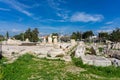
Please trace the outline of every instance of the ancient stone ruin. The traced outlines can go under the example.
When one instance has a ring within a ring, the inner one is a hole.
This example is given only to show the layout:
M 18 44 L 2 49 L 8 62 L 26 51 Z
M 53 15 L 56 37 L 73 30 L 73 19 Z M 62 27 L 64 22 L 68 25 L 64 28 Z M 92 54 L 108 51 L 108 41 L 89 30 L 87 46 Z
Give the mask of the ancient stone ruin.
M 3 56 L 7 58 L 9 60 L 9 64 L 10 63 L 17 59 L 18 57 L 23 55 L 24 54 L 28 53 L 36 56 L 40 58 L 56 59 L 59 59 L 67 61 L 71 61 L 71 58 L 69 54 L 66 54 L 77 44 L 72 45 L 74 44 L 68 43 L 58 43 L 57 36 L 54 36 L 53 41 L 52 38 L 50 35 L 48 38 L 48 42 L 46 42 L 46 38 L 44 38 L 43 42 L 39 43 L 41 45 L 29 45 L 32 44 L 36 44 L 28 41 L 30 40 L 26 39 L 26 41 L 20 41 L 22 42 L 15 40 L 9 39 L 7 42 L 7 44 L 3 44 L 2 48 L 2 52 Z

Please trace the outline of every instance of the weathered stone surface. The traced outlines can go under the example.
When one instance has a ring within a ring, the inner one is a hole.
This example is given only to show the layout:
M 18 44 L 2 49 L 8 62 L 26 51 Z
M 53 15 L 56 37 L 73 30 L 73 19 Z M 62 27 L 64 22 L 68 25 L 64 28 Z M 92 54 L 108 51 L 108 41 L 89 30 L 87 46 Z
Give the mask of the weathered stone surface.
M 6 44 L 11 45 L 20 45 L 22 42 L 19 40 L 14 40 L 16 39 L 12 40 L 14 39 L 8 39 L 6 42 Z
M 62 60 L 69 61 L 70 61 L 70 57 L 68 56 L 67 55 L 67 51 L 68 51 L 73 47 L 70 43 L 66 43 L 52 44 L 47 44 L 46 42 L 45 46 L 42 42 L 41 45 L 37 46 L 35 45 L 31 46 L 27 46 L 19 45 L 21 46 L 17 45 L 3 45 L 2 48 L 2 52 L 4 53 L 2 53 L 4 57 L 5 57 L 9 60 L 11 61 L 9 62 L 12 62 L 18 58 L 20 56 L 27 53 L 34 55 L 40 58 L 41 58 L 47 57 L 51 59 L 55 59 L 58 58 L 56 59 L 61 58 L 59 59 L 65 58 Z M 61 48 L 59 47 L 62 46 Z M 47 56 L 49 55 L 50 57 Z M 66 50 L 66 54 L 65 52 Z
M 120 43 L 114 43 L 110 46 L 112 46 L 112 49 L 120 49 Z
M 111 57 L 115 58 L 120 60 L 120 54 L 114 53 Z
M 18 57 L 26 53 L 30 53 L 37 56 L 38 55 L 46 56 L 45 55 L 47 56 L 48 51 L 52 49 L 54 47 L 46 47 L 32 46 L 23 46 L 9 45 L 3 45 L 2 48 L 2 52 L 4 53 L 2 53 L 4 57 L 5 57 L 11 60 L 12 59 L 15 57 Z
M 50 43 L 51 45 L 52 41 L 52 37 L 50 35 L 48 38 L 48 43 Z
M 120 61 L 120 50 L 105 50 L 104 53 L 109 56 L 115 58 L 119 59 Z
M 54 39 L 53 40 L 54 44 L 57 44 L 58 43 L 57 36 L 53 36 Z
M 92 55 L 87 55 L 83 57 L 82 56 L 82 60 L 84 64 L 92 65 L 97 66 L 104 66 L 102 67 L 107 66 L 108 66 L 112 65 L 110 60 L 104 57 Z
M 30 42 L 28 38 L 24 41 L 26 42 Z
M 77 47 L 76 51 L 75 52 L 75 57 L 77 58 L 85 55 L 85 46 L 83 42 L 80 42 L 78 46 Z
M 70 45 L 71 47 L 71 44 L 67 43 L 62 43 L 61 45 L 60 43 L 60 48 L 63 49 L 69 48 Z
M 71 39 L 71 43 L 72 45 L 76 45 L 77 44 L 75 40 L 76 39 Z
M 54 44 L 57 44 L 58 42 L 57 38 L 54 38 Z
M 93 64 L 96 66 L 104 66 L 102 67 L 107 66 L 108 66 L 112 65 L 110 60 L 106 58 L 100 58 L 95 60 L 94 60 Z
M 65 53 L 62 49 L 55 49 L 48 51 L 47 55 L 50 57 L 62 57 L 66 54 Z
M 87 56 L 82 56 L 81 58 L 83 62 L 83 64 L 93 65 L 93 60 Z
M 65 56 L 61 59 L 68 62 L 71 61 L 72 61 L 71 56 L 67 55 L 69 56 Z
M 109 43 L 108 42 L 107 48 L 108 50 L 112 48 L 112 45 Z
M 120 60 L 119 60 L 115 58 L 109 58 L 110 61 L 111 59 L 112 64 L 117 67 L 120 66 Z

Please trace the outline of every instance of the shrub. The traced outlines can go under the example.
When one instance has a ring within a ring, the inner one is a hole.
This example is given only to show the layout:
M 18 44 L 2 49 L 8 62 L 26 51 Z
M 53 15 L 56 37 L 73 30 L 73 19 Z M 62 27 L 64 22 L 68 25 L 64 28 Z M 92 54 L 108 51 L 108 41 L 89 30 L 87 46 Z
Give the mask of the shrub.
M 98 48 L 100 53 L 101 52 L 103 51 L 103 48 L 101 47 Z

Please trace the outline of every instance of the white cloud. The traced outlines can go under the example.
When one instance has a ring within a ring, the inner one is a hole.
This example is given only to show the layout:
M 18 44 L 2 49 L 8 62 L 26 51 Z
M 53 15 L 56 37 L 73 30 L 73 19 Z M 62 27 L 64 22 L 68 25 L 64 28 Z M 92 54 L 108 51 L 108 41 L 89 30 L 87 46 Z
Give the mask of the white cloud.
M 54 9 L 56 15 L 64 20 L 66 20 L 68 18 L 68 14 L 70 11 L 64 8 L 65 9 L 61 8 L 61 3 L 65 4 L 67 2 L 64 0 L 46 0 L 48 1 L 48 5 L 53 9 Z
M 88 14 L 84 12 L 78 12 L 74 14 L 73 14 L 71 18 L 70 17 L 71 22 L 96 22 L 100 21 L 104 18 L 103 15 L 95 14 L 91 15 L 93 14 Z
M 65 14 L 61 13 L 57 13 L 56 12 L 57 16 L 64 18 L 62 19 L 65 20 L 68 18 L 68 15 L 64 13 Z
M 2 2 L 8 4 L 14 9 L 28 16 L 32 16 L 32 13 L 31 13 L 25 9 L 30 7 L 26 5 L 21 3 L 16 0 L 0 0 L 0 2 Z
M 58 28 L 50 26 L 43 26 L 38 28 L 42 29 L 40 30 L 52 30 L 50 31 L 55 30 L 57 30 L 55 31 L 60 30 Z
M 48 1 L 48 5 L 52 8 L 58 11 L 59 10 L 61 10 L 61 8 L 59 8 L 60 3 L 56 2 L 54 1 L 56 0 L 46 0 Z
M 0 8 L 0 11 L 10 11 L 10 9 L 2 8 Z
M 11 32 L 18 33 L 23 32 L 23 30 L 12 28 L 14 29 L 10 30 Z
M 113 23 L 113 21 L 108 22 L 104 23 L 108 25 Z
M 40 31 L 40 35 L 42 32 L 43 35 L 52 33 L 55 32 L 62 34 L 69 34 L 69 35 L 74 31 L 83 30 L 85 26 L 73 26 L 69 25 L 61 26 L 50 26 L 40 25 L 37 27 Z M 43 34 L 43 33 L 44 33 L 45 34 Z
M 102 27 L 101 25 L 99 30 L 96 31 L 98 32 L 102 32 L 100 31 L 105 32 L 112 32 L 114 29 L 119 28 L 120 28 L 120 24 L 119 21 L 120 23 L 120 18 L 116 18 L 111 21 L 106 22 Z
M 4 32 L 8 31 L 13 32 L 19 32 L 28 28 L 29 27 L 26 27 L 30 25 L 25 25 L 21 23 L 12 22 L 0 21 L 1 26 L 0 27 L 0 31 Z
M 100 32 L 106 32 L 110 33 L 114 30 L 110 29 L 106 30 L 103 29 L 95 31 L 99 33 Z

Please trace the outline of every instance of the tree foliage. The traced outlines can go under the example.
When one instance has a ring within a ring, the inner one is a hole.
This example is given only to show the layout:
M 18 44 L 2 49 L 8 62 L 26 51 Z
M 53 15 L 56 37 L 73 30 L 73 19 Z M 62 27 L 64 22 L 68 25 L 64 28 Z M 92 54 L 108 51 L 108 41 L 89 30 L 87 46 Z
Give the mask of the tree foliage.
M 71 36 L 71 39 L 80 40 L 82 39 L 82 33 L 77 31 L 78 32 L 73 32 Z
M 24 41 L 24 40 L 28 39 L 32 42 L 36 42 L 40 39 L 39 38 L 38 36 L 39 32 L 37 28 L 34 28 L 32 31 L 29 27 L 25 32 L 26 33 L 20 33 L 19 35 L 15 35 L 14 38 L 20 40 Z
M 102 32 L 98 33 L 98 35 L 100 41 L 108 40 L 109 39 L 109 35 L 108 32 Z
M 59 36 L 58 33 L 52 33 L 52 36 Z
M 19 40 L 24 41 L 24 33 L 20 33 L 20 34 L 14 36 L 15 39 Z
M 38 38 L 39 34 L 38 36 L 39 32 L 37 28 L 36 28 L 31 32 L 32 34 L 31 38 L 32 36 L 31 40 L 32 38 L 32 42 L 37 42 L 39 40 L 39 36 Z
M 0 41 L 3 41 L 4 40 L 4 36 L 2 35 L 0 35 Z
M 63 36 L 60 38 L 61 42 L 66 42 L 70 41 L 70 37 L 68 36 Z
M 90 37 L 90 36 L 94 36 L 93 31 L 88 31 L 84 32 L 82 36 L 84 40 L 85 39 L 86 39 Z
M 113 30 L 111 34 L 110 35 L 110 40 L 114 42 L 120 42 L 120 28 L 116 28 L 118 29 Z
M 9 39 L 9 34 L 7 30 L 6 35 L 6 39 Z

